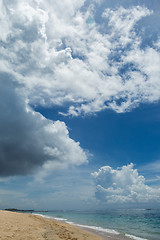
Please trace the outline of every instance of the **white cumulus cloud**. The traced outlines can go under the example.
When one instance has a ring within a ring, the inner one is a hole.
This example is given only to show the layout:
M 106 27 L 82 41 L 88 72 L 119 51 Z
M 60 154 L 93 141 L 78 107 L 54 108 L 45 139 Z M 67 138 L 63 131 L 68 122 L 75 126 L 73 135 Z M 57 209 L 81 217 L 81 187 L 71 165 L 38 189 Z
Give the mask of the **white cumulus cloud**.
M 96 199 L 103 203 L 108 203 L 112 204 L 115 203 L 145 203 L 160 202 L 160 188 L 156 188 L 148 186 L 145 182 L 145 180 L 144 176 L 140 175 L 139 174 L 137 170 L 138 169 L 134 169 L 134 166 L 131 162 L 131 164 L 116 169 L 116 170 L 109 166 L 105 166 L 100 168 L 98 171 L 91 174 L 94 180 L 96 187 L 95 195 Z
M 66 0 L 62 2 L 37 0 L 21 1 L 1 1 L 0 27 L 2 28 L 0 54 L 0 70 L 8 72 L 14 76 L 18 82 L 23 83 L 24 87 L 23 90 L 29 100 L 29 104 L 46 106 L 59 105 L 69 105 L 68 114 L 75 116 L 82 114 L 88 114 L 110 108 L 118 112 L 125 112 L 136 106 L 142 102 L 153 102 L 158 101 L 160 97 L 159 90 L 160 87 L 158 79 L 160 72 L 159 67 L 160 51 L 158 47 L 159 40 L 155 40 L 154 46 L 148 46 L 142 50 L 141 45 L 145 37 L 142 33 L 145 26 L 141 29 L 138 28 L 138 24 L 141 19 L 149 16 L 154 13 L 145 7 L 137 6 L 129 8 L 105 9 L 102 13 L 102 27 L 96 21 L 94 3 L 84 8 L 86 1 L 82 0 L 80 1 Z M 150 62 L 154 57 L 154 61 Z

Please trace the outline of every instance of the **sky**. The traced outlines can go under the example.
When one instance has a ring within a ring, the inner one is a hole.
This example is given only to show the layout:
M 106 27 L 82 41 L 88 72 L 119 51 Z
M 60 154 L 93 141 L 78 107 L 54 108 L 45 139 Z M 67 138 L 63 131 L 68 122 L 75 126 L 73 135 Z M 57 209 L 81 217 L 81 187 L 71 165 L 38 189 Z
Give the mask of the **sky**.
M 49 0 L 0 0 L 0 94 L 0 209 L 11 208 L 45 210 L 74 210 L 120 208 L 160 208 L 160 203 L 160 61 L 160 0 L 65 0 L 61 1 Z

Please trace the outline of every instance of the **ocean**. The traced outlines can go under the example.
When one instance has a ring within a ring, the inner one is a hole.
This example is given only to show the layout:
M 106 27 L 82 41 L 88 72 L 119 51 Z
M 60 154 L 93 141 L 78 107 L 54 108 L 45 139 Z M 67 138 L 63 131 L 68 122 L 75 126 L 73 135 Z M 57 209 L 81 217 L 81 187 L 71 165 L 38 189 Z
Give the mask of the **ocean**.
M 125 236 L 132 239 L 139 240 L 145 240 L 143 239 L 152 240 L 160 240 L 160 209 L 153 209 L 155 210 L 149 209 L 118 209 L 120 210 L 83 211 L 57 211 L 39 212 L 35 212 L 45 217 L 53 218 L 60 221 L 64 221 L 71 224 L 81 227 L 90 229 L 98 232 L 104 233 L 115 234 L 121 236 Z

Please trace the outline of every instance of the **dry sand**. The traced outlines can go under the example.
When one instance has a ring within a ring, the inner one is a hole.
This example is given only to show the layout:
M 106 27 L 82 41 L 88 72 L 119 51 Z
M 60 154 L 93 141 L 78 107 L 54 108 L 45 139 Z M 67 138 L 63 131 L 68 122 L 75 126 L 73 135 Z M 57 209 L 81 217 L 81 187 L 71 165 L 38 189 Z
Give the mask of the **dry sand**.
M 68 224 L 62 222 L 58 222 L 54 220 L 44 218 L 39 216 L 23 213 L 19 213 L 4 211 L 0 211 L 0 240 L 11 240 L 9 239 L 16 240 L 101 240 L 101 237 L 95 235 Z

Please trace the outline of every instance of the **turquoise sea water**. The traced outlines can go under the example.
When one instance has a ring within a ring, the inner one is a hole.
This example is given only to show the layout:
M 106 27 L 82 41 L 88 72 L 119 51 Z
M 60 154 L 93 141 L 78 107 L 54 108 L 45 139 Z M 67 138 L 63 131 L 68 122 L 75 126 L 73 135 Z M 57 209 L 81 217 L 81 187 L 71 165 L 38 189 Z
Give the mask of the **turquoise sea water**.
M 109 233 L 125 235 L 131 238 L 136 239 L 158 240 L 160 240 L 160 209 L 153 209 L 155 210 L 148 209 L 128 210 L 116 210 L 94 211 L 59 211 L 39 212 L 39 214 L 54 218 L 58 220 L 63 220 L 72 224 L 81 226 L 82 225 L 86 227 L 100 231 Z

